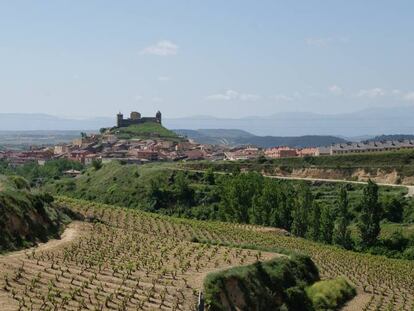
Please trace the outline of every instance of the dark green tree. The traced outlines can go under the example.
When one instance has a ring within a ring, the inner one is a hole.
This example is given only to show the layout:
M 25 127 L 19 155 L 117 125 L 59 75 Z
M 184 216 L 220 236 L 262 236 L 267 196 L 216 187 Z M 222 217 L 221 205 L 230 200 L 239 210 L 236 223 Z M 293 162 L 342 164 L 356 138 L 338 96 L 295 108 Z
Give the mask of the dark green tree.
M 401 199 L 397 198 L 393 196 L 387 196 L 382 202 L 384 213 L 384 217 L 388 220 L 394 222 L 401 222 L 403 218 L 403 214 L 404 206 L 405 202 Z
M 319 239 L 323 242 L 328 244 L 332 244 L 332 239 L 335 221 L 333 209 L 330 206 L 324 205 L 321 210 L 320 227 L 320 235 Z
M 380 222 L 382 213 L 381 206 L 378 201 L 378 186 L 373 181 L 369 180 L 363 191 L 363 196 L 360 205 L 361 211 L 359 219 L 357 226 L 358 227 L 362 245 L 364 247 L 369 247 L 374 245 L 377 241 L 378 237 L 380 233 Z
M 317 241 L 320 239 L 321 221 L 321 211 L 320 204 L 314 202 L 311 213 L 310 212 L 309 223 L 309 228 L 307 233 L 307 237 L 313 240 Z
M 93 167 L 96 171 L 102 168 L 102 160 L 100 159 L 93 159 L 92 161 L 92 165 Z
M 293 209 L 292 216 L 292 233 L 297 236 L 302 237 L 306 235 L 308 228 L 308 215 L 312 208 L 313 200 L 311 191 L 309 185 L 305 183 L 302 183 L 299 189 L 296 201 Z
M 339 195 L 337 214 L 337 218 L 336 218 L 333 236 L 333 242 L 349 250 L 352 246 L 352 241 L 350 231 L 348 227 L 350 223 L 350 217 L 348 209 L 349 207 L 348 193 L 346 187 L 341 187 Z
M 210 185 L 214 185 L 215 183 L 215 177 L 213 167 L 212 169 L 211 167 L 207 169 L 204 174 L 204 178 L 205 182 L 206 182 Z
M 181 171 L 178 171 L 174 179 L 174 187 L 173 191 L 178 204 L 183 205 L 190 206 L 194 200 L 194 190 L 190 187 L 190 183 L 185 173 Z
M 269 179 L 265 179 L 261 195 L 255 195 L 253 202 L 253 206 L 252 213 L 251 217 L 254 223 L 267 226 L 271 226 L 280 227 L 281 225 L 278 208 L 279 203 L 278 199 L 279 195 L 278 184 L 273 180 Z

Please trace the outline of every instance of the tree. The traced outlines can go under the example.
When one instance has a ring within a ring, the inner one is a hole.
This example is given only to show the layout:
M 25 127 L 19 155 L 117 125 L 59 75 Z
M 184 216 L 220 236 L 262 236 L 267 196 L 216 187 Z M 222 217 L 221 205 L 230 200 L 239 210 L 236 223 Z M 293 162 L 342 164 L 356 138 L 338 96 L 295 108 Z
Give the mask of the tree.
M 317 241 L 320 239 L 321 219 L 321 211 L 320 204 L 316 203 L 314 203 L 310 214 L 309 221 L 309 229 L 307 235 L 310 239 Z
M 261 194 L 264 177 L 259 174 L 254 172 L 250 172 L 246 174 L 239 174 L 235 176 L 230 176 L 228 180 L 223 183 L 221 198 L 222 198 L 221 207 L 224 212 L 226 220 L 233 222 L 249 223 L 254 212 L 253 200 L 257 201 L 259 196 Z
M 308 212 L 311 210 L 313 201 L 312 194 L 309 185 L 304 182 L 300 187 L 292 214 L 292 233 L 297 236 L 304 237 L 307 231 L 308 227 Z
M 195 190 L 191 189 L 189 181 L 187 177 L 184 172 L 180 171 L 176 174 L 176 175 L 174 179 L 174 193 L 178 203 L 184 205 L 190 206 L 194 200 L 194 191 Z
M 400 199 L 395 197 L 387 196 L 382 203 L 384 212 L 384 217 L 390 221 L 395 222 L 401 222 L 403 218 L 403 214 L 404 204 L 405 202 Z
M 93 159 L 92 161 L 92 165 L 93 167 L 96 171 L 100 169 L 101 167 L 102 169 L 102 160 L 100 159 Z
M 286 184 L 280 185 L 279 202 L 278 209 L 274 211 L 272 219 L 272 226 L 278 227 L 279 226 L 289 231 L 291 230 L 292 222 L 292 212 L 294 208 L 295 204 L 295 193 L 293 188 L 290 184 L 284 183 Z
M 333 239 L 334 243 L 348 249 L 352 248 L 352 241 L 350 231 L 348 227 L 350 222 L 350 216 L 348 210 L 349 202 L 348 197 L 348 193 L 345 186 L 340 188 L 338 207 L 337 218 L 335 224 L 333 235 Z
M 279 200 L 279 192 L 277 184 L 274 180 L 265 179 L 263 189 L 261 195 L 254 195 L 252 213 L 251 217 L 254 223 L 267 226 L 271 225 L 276 227 L 280 227 L 281 223 L 280 222 L 278 210 Z
M 210 185 L 214 185 L 215 183 L 215 178 L 214 171 L 212 167 L 210 167 L 205 171 L 204 176 L 204 180 Z
M 323 242 L 329 244 L 333 243 L 332 242 L 332 238 L 334 227 L 334 222 L 335 220 L 333 211 L 331 207 L 326 205 L 325 204 L 321 210 L 320 229 L 320 235 L 319 239 Z
M 361 201 L 361 211 L 359 219 L 357 226 L 359 230 L 361 241 L 363 247 L 368 247 L 372 246 L 376 243 L 381 230 L 380 226 L 381 214 L 382 214 L 381 207 L 378 201 L 378 186 L 373 181 L 369 180 L 367 185 L 364 187 L 362 200 Z

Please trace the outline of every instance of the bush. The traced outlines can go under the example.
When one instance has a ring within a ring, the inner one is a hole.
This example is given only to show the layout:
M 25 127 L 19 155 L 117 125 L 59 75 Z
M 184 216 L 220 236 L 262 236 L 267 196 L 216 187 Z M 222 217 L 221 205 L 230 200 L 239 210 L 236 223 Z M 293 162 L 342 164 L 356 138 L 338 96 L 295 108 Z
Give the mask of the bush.
M 277 310 L 281 309 L 288 310 L 313 310 L 311 301 L 307 296 L 305 292 L 305 287 L 320 279 L 316 267 L 309 257 L 305 256 L 294 255 L 290 257 L 277 258 L 267 262 L 258 262 L 252 265 L 233 268 L 219 272 L 210 274 L 206 277 L 204 284 L 205 296 L 208 310 L 213 311 L 227 310 L 225 306 L 229 303 L 240 310 Z
M 316 282 L 316 283 L 306 289 L 306 292 L 312 303 L 316 311 L 321 310 L 335 310 L 356 295 L 356 291 L 354 287 L 349 284 L 345 278 L 341 277 L 335 279 Z

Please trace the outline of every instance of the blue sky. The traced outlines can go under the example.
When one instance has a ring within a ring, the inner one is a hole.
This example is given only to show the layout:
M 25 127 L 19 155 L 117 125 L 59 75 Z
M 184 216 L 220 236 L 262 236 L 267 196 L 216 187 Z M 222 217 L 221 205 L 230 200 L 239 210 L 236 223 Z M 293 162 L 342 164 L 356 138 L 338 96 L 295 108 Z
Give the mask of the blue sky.
M 95 0 L 39 1 L 0 1 L 0 112 L 22 112 L 45 113 L 63 116 L 110 116 L 120 111 L 140 110 L 143 114 L 152 114 L 159 109 L 168 117 L 207 115 L 226 117 L 241 117 L 251 115 L 266 115 L 289 111 L 310 111 L 324 113 L 348 112 L 378 106 L 388 107 L 414 105 L 414 17 L 414 1 L 357 0 L 339 1 L 275 1 L 212 0 L 204 1 L 189 0 L 113 1 Z

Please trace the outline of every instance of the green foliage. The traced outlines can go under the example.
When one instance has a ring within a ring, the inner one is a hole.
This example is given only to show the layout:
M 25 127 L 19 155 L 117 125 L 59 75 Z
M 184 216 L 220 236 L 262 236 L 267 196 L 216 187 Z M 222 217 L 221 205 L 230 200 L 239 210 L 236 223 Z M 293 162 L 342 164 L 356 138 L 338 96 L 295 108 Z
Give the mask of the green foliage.
M 1 177 L 0 204 L 0 253 L 6 251 L 14 250 L 33 245 L 39 241 L 44 242 L 50 237 L 57 238 L 62 228 L 62 225 L 71 220 L 62 209 L 55 208 L 53 204 L 53 197 L 45 193 L 35 193 L 31 191 L 27 181 L 20 177 L 12 176 L 7 178 Z
M 351 233 L 349 228 L 350 220 L 350 215 L 348 210 L 349 204 L 348 193 L 346 187 L 341 187 L 339 196 L 337 216 L 334 229 L 333 235 L 333 239 L 334 243 L 348 249 L 352 248 L 352 244 Z
M 96 171 L 102 168 L 102 160 L 98 159 L 93 159 L 92 161 L 92 165 L 93 167 Z
M 293 218 L 292 227 L 292 233 L 299 237 L 303 237 L 306 235 L 308 228 L 308 217 L 313 207 L 313 198 L 310 189 L 309 185 L 306 183 L 302 183 L 300 187 L 292 214 L 292 220 Z
M 230 222 L 254 224 L 286 229 L 297 236 L 329 244 L 334 243 L 345 248 L 366 251 L 376 244 L 359 246 L 358 242 L 351 239 L 351 227 L 355 233 L 355 240 L 359 232 L 353 219 L 359 220 L 362 213 L 362 208 L 367 201 L 366 197 L 367 187 L 363 185 L 342 185 L 331 183 L 312 183 L 278 180 L 264 177 L 258 173 L 217 174 L 210 170 L 206 172 L 194 172 L 171 169 L 171 164 L 123 165 L 116 162 L 103 165 L 97 172 L 92 166 L 78 178 L 58 180 L 48 184 L 45 189 L 57 194 L 62 194 L 103 203 L 116 204 L 174 216 L 204 220 L 222 220 Z M 387 198 L 400 198 L 404 205 L 404 218 L 409 212 L 411 200 L 402 197 L 404 192 L 397 188 L 381 188 L 381 196 L 378 192 L 378 202 L 381 198 L 382 205 L 386 206 Z M 370 251 L 400 258 L 404 250 L 386 250 L 391 244 L 383 243 Z M 395 231 L 397 224 L 382 223 L 384 229 L 393 226 L 388 237 Z M 414 231 L 414 227 L 401 226 L 406 237 L 406 232 Z M 384 217 L 382 212 L 380 218 Z
M 332 243 L 333 230 L 334 230 L 335 217 L 333 209 L 329 206 L 324 205 L 321 211 L 321 219 L 320 240 L 325 243 L 330 244 Z
M 295 256 L 278 258 L 267 262 L 258 262 L 252 265 L 233 268 L 219 272 L 210 274 L 205 278 L 204 285 L 206 302 L 209 310 L 216 311 L 227 310 L 225 306 L 226 302 L 230 302 L 233 306 L 239 310 L 283 310 L 313 310 L 312 305 L 305 292 L 305 287 L 320 279 L 316 267 L 309 257 L 296 255 Z M 239 303 L 244 300 L 245 304 Z
M 119 128 L 115 128 L 111 129 L 111 132 L 117 135 L 121 139 L 129 139 L 138 138 L 143 139 L 154 138 L 158 138 L 169 139 L 177 141 L 182 140 L 177 134 L 169 130 L 158 123 L 152 122 L 143 123 L 138 125 L 133 125 L 126 127 Z
M 35 162 L 26 163 L 26 164 L 15 167 L 10 167 L 6 161 L 0 161 L 0 174 L 9 175 L 18 175 L 23 177 L 28 180 L 31 185 L 42 184 L 54 179 L 58 179 L 63 176 L 65 171 L 72 169 L 78 170 L 82 170 L 84 166 L 80 162 L 63 159 L 59 159 L 55 160 L 47 161 L 44 165 L 40 165 Z
M 341 305 L 352 298 L 356 295 L 356 290 L 344 277 L 340 277 L 332 280 L 326 280 L 317 282 L 311 286 L 306 289 L 306 293 L 312 302 L 315 311 L 319 311 L 338 310 Z
M 382 204 L 384 213 L 384 218 L 392 222 L 401 222 L 403 219 L 403 212 L 405 204 L 405 201 L 401 198 L 397 198 L 393 196 L 387 196 L 382 200 Z
M 377 241 L 381 229 L 380 226 L 381 216 L 382 214 L 381 207 L 378 201 L 378 187 L 373 181 L 369 180 L 367 185 L 365 186 L 361 203 L 361 213 L 359 218 L 358 227 L 360 235 L 362 246 L 367 247 L 373 246 Z

